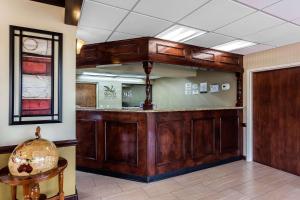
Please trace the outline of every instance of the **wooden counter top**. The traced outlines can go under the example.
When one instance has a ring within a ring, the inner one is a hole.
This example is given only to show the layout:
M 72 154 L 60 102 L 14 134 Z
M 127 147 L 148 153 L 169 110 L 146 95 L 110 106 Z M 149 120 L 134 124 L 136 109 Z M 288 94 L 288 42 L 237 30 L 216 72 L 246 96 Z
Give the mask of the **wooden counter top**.
M 144 113 L 155 112 L 185 112 L 196 111 L 200 111 L 219 110 L 227 110 L 238 109 L 242 109 L 245 107 L 202 107 L 200 108 L 170 108 L 160 109 L 148 110 L 144 110 L 140 108 L 132 108 L 114 109 L 95 108 L 78 108 L 75 110 L 80 111 L 94 111 L 111 112 L 140 112 Z

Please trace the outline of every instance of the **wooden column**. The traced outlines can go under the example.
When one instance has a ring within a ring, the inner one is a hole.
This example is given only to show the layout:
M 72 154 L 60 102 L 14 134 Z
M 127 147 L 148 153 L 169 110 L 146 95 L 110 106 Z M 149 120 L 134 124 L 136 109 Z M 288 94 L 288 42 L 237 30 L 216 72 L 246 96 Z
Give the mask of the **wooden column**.
M 146 98 L 143 105 L 143 110 L 152 110 L 153 108 L 153 106 L 151 96 L 151 89 L 150 74 L 153 66 L 153 62 L 149 61 L 144 61 L 143 63 L 143 67 L 146 74 L 146 78 L 145 82 L 146 86 Z
M 243 74 L 242 72 L 238 72 L 236 73 L 237 83 L 237 97 L 236 106 L 240 106 L 239 107 L 243 106 Z

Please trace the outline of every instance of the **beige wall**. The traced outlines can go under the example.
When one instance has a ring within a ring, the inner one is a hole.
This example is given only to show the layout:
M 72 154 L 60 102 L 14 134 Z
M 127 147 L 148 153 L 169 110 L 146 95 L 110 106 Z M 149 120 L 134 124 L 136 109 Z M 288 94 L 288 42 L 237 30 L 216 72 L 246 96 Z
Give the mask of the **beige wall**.
M 285 46 L 264 51 L 244 56 L 244 66 L 245 70 L 244 77 L 244 92 L 243 96 L 245 109 L 244 110 L 244 122 L 246 122 L 247 118 L 246 107 L 247 109 L 247 92 L 248 88 L 247 81 L 247 71 L 254 69 L 273 67 L 285 65 L 287 66 L 292 65 L 296 63 L 300 63 L 300 43 L 297 43 Z M 245 155 L 246 142 L 247 144 L 246 137 L 246 131 L 245 129 L 244 140 L 244 153 Z
M 247 103 L 247 81 L 246 77 L 247 73 L 247 70 L 278 66 L 281 65 L 291 65 L 294 63 L 300 63 L 300 43 L 297 43 L 293 44 L 277 48 L 252 54 L 251 54 L 244 56 L 244 67 L 245 71 L 244 76 L 244 104 L 246 107 Z
M 63 90 L 64 94 L 63 99 L 63 123 L 59 124 L 53 124 L 41 125 L 42 131 L 42 136 L 51 140 L 56 140 L 75 139 L 75 65 L 75 43 L 76 27 L 64 25 L 64 9 L 59 7 L 39 3 L 26 0 L 8 0 L 6 1 L 1 1 L 0 12 L 0 66 L 1 70 L 0 77 L 1 82 L 0 87 L 1 100 L 0 109 L 0 146 L 7 145 L 13 145 L 19 143 L 24 140 L 32 137 L 36 125 L 18 126 L 8 126 L 9 87 L 9 25 L 14 25 L 46 30 L 59 32 L 63 33 L 64 40 L 63 47 Z
M 235 106 L 236 100 L 236 78 L 234 73 L 219 72 L 213 71 L 214 72 L 206 71 L 198 71 L 197 77 L 185 78 L 163 78 L 153 81 L 153 103 L 159 108 L 182 108 L 203 107 L 226 106 Z M 200 82 L 208 82 L 208 90 L 209 88 L 209 84 L 213 84 L 217 83 L 219 84 L 226 83 L 230 83 L 231 87 L 229 91 L 221 91 L 217 93 L 204 93 L 196 95 L 185 95 L 185 83 L 190 82 L 200 85 Z
M 9 25 L 14 25 L 59 32 L 63 33 L 64 40 L 63 47 L 63 123 L 57 124 L 49 124 L 41 125 L 42 131 L 42 136 L 47 139 L 56 141 L 60 140 L 75 139 L 75 60 L 75 43 L 76 27 L 70 26 L 64 24 L 64 9 L 59 7 L 51 6 L 27 0 L 2 0 L 0 8 L 0 67 L 1 71 L 0 76 L 1 83 L 0 88 L 0 146 L 14 145 L 34 136 L 34 130 L 37 125 L 11 126 L 8 125 L 9 101 Z M 61 150 L 62 155 L 66 157 L 70 163 L 68 169 L 70 172 L 66 179 L 67 185 L 67 194 L 74 193 L 75 183 L 75 167 L 74 163 L 75 157 L 75 149 L 70 147 L 70 149 Z M 0 200 L 6 200 L 9 198 L 3 197 L 3 191 L 8 192 L 1 183 L 0 185 Z M 7 155 L 0 155 L 0 167 L 3 167 L 7 161 Z M 49 191 L 53 189 L 53 183 L 49 183 L 48 188 Z

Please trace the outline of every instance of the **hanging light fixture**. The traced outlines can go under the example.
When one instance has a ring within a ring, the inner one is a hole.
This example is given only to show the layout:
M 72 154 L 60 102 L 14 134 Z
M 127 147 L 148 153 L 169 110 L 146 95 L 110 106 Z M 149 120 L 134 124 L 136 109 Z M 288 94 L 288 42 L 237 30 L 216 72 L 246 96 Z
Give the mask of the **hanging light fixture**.
M 77 54 L 80 54 L 80 52 L 82 48 L 85 43 L 86 42 L 80 39 L 77 39 L 76 44 L 76 50 Z

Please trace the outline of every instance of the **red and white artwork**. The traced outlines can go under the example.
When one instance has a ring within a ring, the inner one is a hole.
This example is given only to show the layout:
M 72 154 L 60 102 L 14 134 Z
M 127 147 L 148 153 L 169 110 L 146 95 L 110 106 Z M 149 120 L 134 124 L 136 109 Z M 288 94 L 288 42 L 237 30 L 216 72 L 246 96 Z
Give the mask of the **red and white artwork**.
M 40 55 L 49 56 L 52 54 L 51 41 L 51 40 L 40 39 L 28 37 L 24 37 L 23 40 L 23 52 L 28 53 L 36 54 Z
M 46 115 L 51 114 L 51 60 L 50 58 L 31 56 L 23 56 L 22 79 L 22 115 Z

